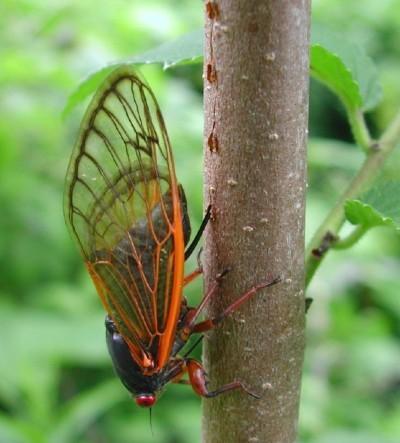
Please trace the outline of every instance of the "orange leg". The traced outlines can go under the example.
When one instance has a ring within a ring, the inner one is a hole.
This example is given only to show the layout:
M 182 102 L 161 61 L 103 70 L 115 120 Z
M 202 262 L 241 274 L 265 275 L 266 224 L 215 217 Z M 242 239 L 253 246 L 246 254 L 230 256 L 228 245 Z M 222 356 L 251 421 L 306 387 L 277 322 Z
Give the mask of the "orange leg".
M 229 315 L 237 309 L 258 291 L 264 288 L 274 285 L 280 281 L 280 277 L 271 278 L 267 281 L 250 289 L 229 306 L 218 316 L 201 322 L 196 324 L 195 322 L 206 304 L 215 293 L 218 287 L 220 280 L 228 271 L 225 271 L 220 274 L 208 292 L 206 293 L 198 307 L 189 309 L 185 317 L 182 321 L 183 325 L 179 330 L 177 335 L 176 348 L 172 355 L 176 355 L 188 340 L 192 333 L 204 332 L 217 326 L 225 317 Z M 250 391 L 244 386 L 242 382 L 237 380 L 222 386 L 214 391 L 209 391 L 206 373 L 202 365 L 196 360 L 189 358 L 179 359 L 179 370 L 172 379 L 174 383 L 190 384 L 195 392 L 199 395 L 206 398 L 214 397 L 226 392 L 238 389 L 242 389 L 248 394 L 256 398 L 261 398 Z M 185 373 L 188 373 L 189 380 L 181 379 Z M 185 356 L 190 353 L 190 350 Z
M 234 302 L 230 305 L 219 315 L 211 319 L 208 319 L 194 325 L 193 326 L 193 322 L 190 323 L 191 333 L 197 333 L 204 332 L 208 330 L 212 329 L 218 325 L 226 317 L 236 310 L 244 303 L 261 289 L 274 285 L 280 281 L 280 277 L 277 277 L 270 280 L 259 285 L 253 287 L 241 296 Z M 206 299 L 207 295 L 206 296 L 203 300 Z
M 182 330 L 185 336 L 189 337 L 192 332 L 195 326 L 195 322 L 207 303 L 210 299 L 215 293 L 219 285 L 221 280 L 226 274 L 230 270 L 226 270 L 219 274 L 218 274 L 215 281 L 209 290 L 204 296 L 199 305 L 195 308 L 190 308 L 185 318 L 184 323 Z
M 189 358 L 185 360 L 185 364 L 186 370 L 189 376 L 189 380 L 192 387 L 195 392 L 199 395 L 206 398 L 210 398 L 215 397 L 223 393 L 234 390 L 238 389 L 242 389 L 248 394 L 255 398 L 260 398 L 259 396 L 251 392 L 239 381 L 235 381 L 222 386 L 214 391 L 208 391 L 208 383 L 205 371 L 202 365 L 198 361 Z
M 253 287 L 241 296 L 224 310 L 221 314 L 216 317 L 196 323 L 196 321 L 207 303 L 217 290 L 221 279 L 229 270 L 225 270 L 217 276 L 216 280 L 209 290 L 204 296 L 197 308 L 189 308 L 181 322 L 177 332 L 173 350 L 173 355 L 176 355 L 183 347 L 193 333 L 201 333 L 214 328 L 227 316 L 236 310 L 258 291 L 269 286 L 271 286 L 279 282 L 280 278 L 278 277 L 271 279 L 259 285 Z
M 216 280 L 213 285 L 210 289 L 204 296 L 198 307 L 194 308 L 190 308 L 185 305 L 185 311 L 183 318 L 180 320 L 173 347 L 172 354 L 174 356 L 180 351 L 187 342 L 193 331 L 193 328 L 198 317 L 208 301 L 215 292 L 218 287 L 219 283 L 221 279 L 228 271 L 224 271 L 216 277 Z
M 184 286 L 185 286 L 191 282 L 197 277 L 203 273 L 203 269 L 200 267 L 198 268 L 197 268 L 192 272 L 184 278 L 183 285 Z
M 184 278 L 183 285 L 184 286 L 185 286 L 195 279 L 195 278 L 203 273 L 203 269 L 201 261 L 202 248 L 201 247 L 197 255 L 197 264 L 198 266 L 194 271 Z

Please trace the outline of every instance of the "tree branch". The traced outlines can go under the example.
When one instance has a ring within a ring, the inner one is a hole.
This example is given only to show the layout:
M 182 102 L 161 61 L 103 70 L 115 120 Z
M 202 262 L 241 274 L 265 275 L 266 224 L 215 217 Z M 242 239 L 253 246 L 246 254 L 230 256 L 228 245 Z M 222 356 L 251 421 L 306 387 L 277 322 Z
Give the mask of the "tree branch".
M 219 0 L 206 3 L 205 86 L 205 204 L 213 204 L 213 220 L 206 232 L 206 245 L 203 257 L 206 290 L 210 287 L 217 273 L 228 266 L 232 269 L 210 307 L 209 316 L 217 315 L 249 288 L 267 280 L 269 275 L 282 277 L 282 282 L 257 294 L 206 338 L 204 358 L 212 389 L 234 380 L 241 380 L 249 390 L 261 395 L 261 400 L 255 400 L 243 392 L 233 392 L 204 402 L 203 441 L 207 443 L 236 442 L 289 443 L 295 442 L 304 344 L 304 204 L 306 177 L 306 142 L 308 111 L 309 51 L 309 0 Z

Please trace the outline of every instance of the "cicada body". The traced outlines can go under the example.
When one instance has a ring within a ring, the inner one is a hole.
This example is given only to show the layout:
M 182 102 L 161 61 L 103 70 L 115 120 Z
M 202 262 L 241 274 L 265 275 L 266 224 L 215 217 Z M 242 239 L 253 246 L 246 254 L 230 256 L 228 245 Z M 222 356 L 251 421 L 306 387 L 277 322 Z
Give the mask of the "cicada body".
M 220 277 L 197 308 L 189 308 L 182 293 L 184 285 L 201 272 L 200 268 L 184 279 L 184 261 L 194 245 L 185 250 L 190 237 L 190 225 L 184 191 L 177 181 L 171 148 L 163 118 L 154 95 L 148 86 L 131 68 L 124 66 L 114 70 L 95 94 L 83 119 L 67 172 L 64 209 L 67 224 L 79 247 L 88 270 L 106 311 L 106 336 L 108 348 L 117 374 L 140 406 L 151 406 L 156 402 L 157 395 L 168 382 L 182 382 L 186 372 L 196 393 L 208 397 L 243 386 L 238 380 L 212 392 L 207 390 L 204 370 L 200 363 L 186 356 L 178 357 L 179 352 L 192 334 L 210 329 L 262 287 L 273 284 L 275 279 L 253 288 L 216 318 L 197 322 L 204 305 L 215 292 L 219 283 Z M 203 231 L 209 217 L 209 210 L 201 227 Z

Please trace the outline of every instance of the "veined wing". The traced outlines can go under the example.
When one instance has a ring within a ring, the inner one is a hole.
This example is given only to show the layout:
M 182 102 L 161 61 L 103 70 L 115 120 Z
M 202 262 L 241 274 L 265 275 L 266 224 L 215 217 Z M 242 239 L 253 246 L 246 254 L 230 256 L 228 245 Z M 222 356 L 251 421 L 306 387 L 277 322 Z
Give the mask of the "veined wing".
M 133 358 L 148 374 L 163 367 L 169 356 L 180 311 L 184 256 L 184 248 L 190 229 L 183 190 L 177 183 L 171 149 L 163 119 L 154 95 L 147 85 L 128 66 L 114 70 L 95 95 L 83 119 L 78 140 L 73 152 L 67 172 L 64 209 L 66 221 L 81 250 L 90 274 L 105 308 L 114 321 L 130 347 Z

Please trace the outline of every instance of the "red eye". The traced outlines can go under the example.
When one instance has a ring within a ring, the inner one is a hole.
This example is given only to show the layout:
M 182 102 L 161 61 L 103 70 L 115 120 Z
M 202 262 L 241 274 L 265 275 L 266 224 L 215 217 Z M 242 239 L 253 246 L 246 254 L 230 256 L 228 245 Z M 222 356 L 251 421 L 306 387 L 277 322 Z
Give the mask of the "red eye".
M 151 407 L 155 404 L 156 400 L 156 396 L 152 394 L 142 394 L 135 397 L 136 404 L 141 407 Z

